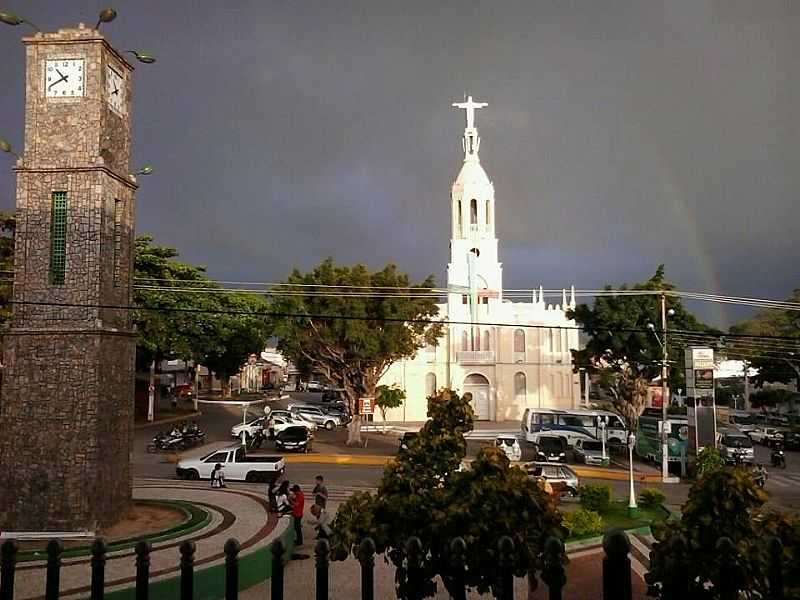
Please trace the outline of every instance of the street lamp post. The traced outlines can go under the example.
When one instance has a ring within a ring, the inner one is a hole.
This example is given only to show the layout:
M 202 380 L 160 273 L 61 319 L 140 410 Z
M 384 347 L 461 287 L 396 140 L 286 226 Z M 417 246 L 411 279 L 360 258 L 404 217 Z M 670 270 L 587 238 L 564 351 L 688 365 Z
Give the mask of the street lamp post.
M 635 435 L 631 432 L 627 438 L 629 453 L 629 482 L 630 486 L 629 495 L 629 503 L 628 508 L 629 516 L 633 517 L 638 516 L 638 507 L 636 503 L 635 489 L 634 486 L 633 463 L 633 451 L 635 443 Z

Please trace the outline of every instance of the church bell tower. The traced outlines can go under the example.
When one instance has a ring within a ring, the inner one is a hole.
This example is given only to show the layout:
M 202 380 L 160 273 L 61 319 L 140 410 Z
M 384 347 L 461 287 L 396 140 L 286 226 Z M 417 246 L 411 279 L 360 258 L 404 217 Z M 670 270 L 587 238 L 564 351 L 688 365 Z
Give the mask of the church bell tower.
M 135 342 L 130 311 L 114 307 L 131 305 L 133 257 L 135 178 L 130 175 L 130 112 L 133 68 L 99 32 L 83 25 L 24 38 L 26 61 L 25 151 L 15 167 L 17 177 L 14 306 L 11 327 L 4 340 L 4 365 L 0 418 L 0 530 L 91 530 L 113 523 L 129 508 L 131 497 L 130 455 L 132 438 Z
M 448 287 L 448 308 L 450 317 L 455 320 L 469 320 L 472 324 L 489 315 L 495 304 L 502 301 L 502 266 L 498 259 L 498 241 L 495 235 L 495 204 L 494 187 L 479 160 L 480 138 L 474 122 L 475 109 L 486 107 L 487 103 L 475 102 L 471 95 L 464 102 L 454 103 L 453 107 L 466 110 L 466 126 L 463 137 L 464 162 L 451 190 L 451 256 L 447 271 Z M 476 331 L 468 331 L 461 345 L 462 349 L 479 350 Z

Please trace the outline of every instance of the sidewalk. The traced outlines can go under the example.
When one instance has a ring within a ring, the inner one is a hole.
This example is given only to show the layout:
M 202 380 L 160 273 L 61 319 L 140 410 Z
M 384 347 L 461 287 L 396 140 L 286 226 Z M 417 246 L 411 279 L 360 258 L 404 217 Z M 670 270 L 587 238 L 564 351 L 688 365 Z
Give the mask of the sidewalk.
M 289 522 L 269 514 L 264 494 L 241 489 L 212 489 L 205 483 L 195 484 L 149 480 L 137 480 L 134 489 L 134 499 L 164 499 L 188 501 L 200 505 L 209 515 L 201 526 L 182 530 L 152 542 L 153 549 L 150 555 L 151 573 L 151 597 L 172 597 L 176 595 L 180 556 L 178 547 L 184 540 L 192 540 L 196 546 L 195 561 L 196 577 L 205 584 L 215 585 L 214 581 L 222 581 L 222 567 L 224 563 L 223 546 L 229 538 L 234 537 L 241 543 L 241 563 L 266 560 L 263 556 L 274 539 L 287 536 Z M 90 578 L 90 555 L 63 559 L 60 582 L 60 598 L 68 599 L 88 597 Z M 131 586 L 135 579 L 135 555 L 133 546 L 107 553 L 105 571 L 107 595 Z M 15 584 L 15 599 L 20 600 L 38 598 L 44 594 L 45 573 L 45 560 L 19 562 Z M 263 576 L 263 570 L 260 566 L 258 576 Z

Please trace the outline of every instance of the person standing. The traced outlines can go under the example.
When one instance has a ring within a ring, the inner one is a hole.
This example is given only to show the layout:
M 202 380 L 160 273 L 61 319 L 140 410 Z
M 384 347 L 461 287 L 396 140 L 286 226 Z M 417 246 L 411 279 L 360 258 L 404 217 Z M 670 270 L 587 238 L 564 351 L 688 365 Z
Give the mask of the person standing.
M 210 476 L 212 488 L 221 488 L 225 487 L 224 478 L 224 470 L 221 464 L 217 463 L 214 468 Z
M 327 487 L 324 484 L 324 479 L 322 475 L 318 475 L 314 478 L 316 483 L 313 490 L 314 500 L 314 504 L 319 506 L 324 509 L 327 507 L 328 493 Z
M 292 514 L 294 522 L 294 527 L 296 535 L 296 543 L 299 547 L 303 545 L 302 520 L 304 509 L 305 500 L 304 495 L 299 485 L 295 484 L 291 489 L 293 493 L 294 497 L 292 504 Z

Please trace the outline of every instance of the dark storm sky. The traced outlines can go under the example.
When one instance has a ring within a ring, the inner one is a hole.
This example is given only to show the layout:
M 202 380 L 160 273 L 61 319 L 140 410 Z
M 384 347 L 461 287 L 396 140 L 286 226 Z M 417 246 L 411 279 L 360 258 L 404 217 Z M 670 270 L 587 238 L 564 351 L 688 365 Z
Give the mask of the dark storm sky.
M 569 286 L 588 288 L 646 278 L 661 261 L 681 289 L 785 299 L 800 282 L 799 137 L 800 3 L 793 1 L 554 1 L 488 2 L 290 1 L 119 1 L 119 17 L 104 30 L 116 47 L 145 49 L 158 55 L 158 64 L 136 68 L 133 112 L 135 163 L 153 162 L 157 172 L 141 181 L 136 228 L 180 249 L 185 260 L 207 265 L 211 276 L 227 280 L 277 281 L 294 267 L 307 268 L 329 255 L 344 263 L 363 261 L 376 267 L 393 260 L 418 279 L 432 272 L 443 284 L 448 257 L 450 185 L 460 166 L 464 114 L 449 107 L 466 92 L 490 106 L 478 112 L 482 162 L 496 188 L 497 226 L 507 288 Z M 21 148 L 23 115 L 23 29 L 1 26 L 0 37 L 0 135 Z M 2 2 L 47 30 L 82 21 L 92 25 L 104 0 Z M 14 195 L 10 161 L 0 158 L 0 207 L 11 208 Z M 705 307 L 698 310 L 703 317 L 722 324 L 741 313 Z

